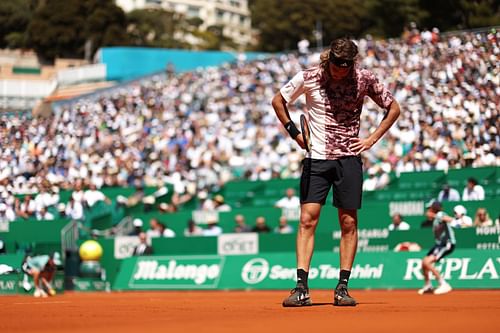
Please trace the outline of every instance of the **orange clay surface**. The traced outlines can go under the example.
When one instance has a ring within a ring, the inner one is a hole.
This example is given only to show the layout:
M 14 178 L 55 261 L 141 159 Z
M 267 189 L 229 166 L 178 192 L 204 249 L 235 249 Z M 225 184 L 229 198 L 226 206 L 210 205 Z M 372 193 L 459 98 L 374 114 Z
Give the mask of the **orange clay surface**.
M 206 291 L 196 292 L 192 291 L 85 293 L 68 292 L 45 299 L 24 296 L 0 296 L 0 332 L 152 332 L 301 332 L 313 333 L 322 332 L 366 332 L 443 333 L 500 332 L 500 290 L 485 290 L 479 291 L 455 290 L 445 295 L 419 295 L 414 291 L 362 291 L 354 290 L 350 293 L 357 298 L 359 306 L 346 308 L 331 306 L 332 292 L 324 290 L 312 290 L 313 306 L 300 308 L 282 308 L 281 302 L 287 291 Z

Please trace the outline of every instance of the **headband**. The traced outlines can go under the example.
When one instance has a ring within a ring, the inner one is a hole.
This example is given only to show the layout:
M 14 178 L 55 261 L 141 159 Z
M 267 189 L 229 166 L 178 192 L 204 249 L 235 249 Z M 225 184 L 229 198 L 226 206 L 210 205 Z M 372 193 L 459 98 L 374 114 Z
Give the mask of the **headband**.
M 337 57 L 332 53 L 334 52 L 330 52 L 329 61 L 331 63 L 335 65 L 336 66 L 344 68 L 348 68 L 354 65 L 354 60 L 348 60 Z

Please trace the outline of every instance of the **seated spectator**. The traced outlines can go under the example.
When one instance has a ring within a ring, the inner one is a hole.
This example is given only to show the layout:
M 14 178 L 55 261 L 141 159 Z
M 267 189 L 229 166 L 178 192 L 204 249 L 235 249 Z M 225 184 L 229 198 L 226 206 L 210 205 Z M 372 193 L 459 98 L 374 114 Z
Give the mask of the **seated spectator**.
M 214 206 L 214 210 L 218 211 L 225 212 L 231 211 L 231 207 L 227 204 L 226 205 L 225 200 L 223 196 L 219 194 L 213 198 Z
M 286 191 L 286 196 L 282 198 L 276 202 L 275 207 L 283 209 L 294 209 L 298 207 L 300 207 L 300 201 L 299 197 L 295 195 L 295 190 L 292 188 L 288 188 Z
M 462 198 L 463 201 L 485 200 L 485 193 L 484 188 L 480 185 L 478 183 L 476 179 L 472 177 L 468 179 L 467 184 L 463 191 Z
M 58 190 L 53 189 L 47 181 L 43 181 L 39 188 L 39 192 L 34 199 L 36 208 L 36 212 L 39 213 L 42 208 L 46 208 L 54 206 L 59 202 L 59 196 L 57 192 Z
M 86 190 L 83 195 L 83 200 L 85 204 L 88 208 L 92 208 L 97 202 L 102 201 L 107 202 L 105 203 L 109 205 L 111 204 L 111 200 L 104 195 L 105 194 L 96 188 L 98 187 L 94 184 L 92 183 L 90 184 L 89 185 L 89 189 Z
M 458 205 L 453 208 L 454 214 L 454 218 L 450 224 L 452 227 L 457 228 L 464 228 L 471 227 L 473 226 L 473 222 L 471 218 L 470 217 L 466 215 L 467 211 L 465 207 L 462 205 Z
M 10 222 L 14 221 L 16 217 L 14 211 L 6 204 L 2 202 L 0 202 L 0 222 Z
M 84 212 L 83 205 L 80 201 L 76 201 L 73 197 L 71 197 L 65 208 L 65 216 L 73 220 L 79 221 L 84 219 Z
M 213 200 L 209 198 L 208 197 L 208 193 L 204 190 L 203 190 L 198 193 L 199 205 L 199 209 L 202 210 L 209 211 L 214 210 L 215 204 Z
M 377 186 L 378 180 L 376 177 L 376 173 L 374 169 L 373 168 L 369 168 L 367 174 L 368 174 L 368 178 L 367 178 L 363 181 L 362 190 L 365 191 L 372 191 L 376 190 Z
M 142 232 L 138 235 L 140 242 L 134 249 L 133 255 L 136 256 L 148 255 L 152 255 L 153 254 L 153 250 L 152 246 L 148 244 L 148 241 L 146 233 Z
M 252 228 L 252 232 L 263 233 L 267 233 L 271 232 L 271 230 L 269 226 L 266 223 L 265 217 L 261 216 L 260 216 L 256 218 L 256 223 L 254 227 Z
M 149 223 L 150 227 L 147 231 L 146 233 L 149 239 L 157 237 L 161 237 L 163 234 L 164 227 L 156 218 L 152 218 Z
M 143 222 L 141 219 L 137 218 L 135 218 L 132 223 L 133 225 L 133 229 L 130 233 L 129 235 L 132 236 L 137 236 L 142 233 L 143 233 Z
M 455 189 L 450 187 L 450 185 L 446 183 L 447 184 L 443 184 L 442 188 L 443 189 L 439 192 L 437 200 L 441 202 L 446 201 L 460 201 L 460 196 L 459 191 Z
M 288 224 L 288 221 L 285 216 L 280 216 L 279 221 L 279 225 L 275 228 L 274 232 L 276 233 L 283 234 L 289 234 L 294 232 L 294 228 Z
M 47 207 L 42 207 L 36 214 L 36 219 L 40 221 L 47 221 L 54 220 L 55 218 L 55 217 L 52 213 L 47 210 Z
M 30 194 L 29 194 L 24 197 L 23 201 L 19 200 L 19 205 L 16 210 L 15 213 L 16 217 L 27 219 L 34 216 L 36 209 L 36 204 L 33 198 Z
M 60 218 L 67 218 L 65 211 L 66 205 L 64 203 L 60 202 L 57 206 L 58 216 Z
M 194 222 L 194 220 L 190 219 L 187 224 L 187 226 L 185 230 L 184 231 L 184 236 L 188 237 L 195 236 L 201 236 L 203 233 L 203 229 Z
M 474 219 L 474 226 L 476 227 L 493 226 L 493 222 L 485 208 L 481 207 L 477 209 Z
M 244 216 L 242 214 L 238 214 L 234 217 L 235 225 L 234 232 L 237 233 L 241 233 L 252 232 L 251 227 L 246 224 Z
M 364 180 L 362 189 L 365 191 L 373 191 L 379 189 L 385 188 L 390 182 L 390 177 L 379 165 L 375 165 L 368 169 L 367 174 L 368 172 L 368 178 Z
M 394 213 L 392 217 L 392 222 L 388 227 L 389 231 L 393 231 L 398 230 L 402 231 L 404 230 L 408 230 L 410 229 L 410 225 L 405 221 L 403 219 L 402 215 L 399 213 Z
M 168 238 L 172 238 L 176 236 L 176 235 L 175 231 L 168 227 L 167 225 L 160 223 L 161 227 L 163 228 L 162 235 L 164 237 Z
M 83 182 L 81 179 L 77 179 L 79 180 L 76 180 L 74 185 L 73 187 L 73 191 L 71 195 L 71 198 L 76 202 L 80 202 L 83 206 L 84 202 L 84 197 Z
M 205 236 L 217 236 L 223 233 L 223 232 L 222 228 L 218 225 L 217 221 L 213 219 L 209 219 L 211 220 L 207 221 L 207 228 L 203 230 L 202 235 Z

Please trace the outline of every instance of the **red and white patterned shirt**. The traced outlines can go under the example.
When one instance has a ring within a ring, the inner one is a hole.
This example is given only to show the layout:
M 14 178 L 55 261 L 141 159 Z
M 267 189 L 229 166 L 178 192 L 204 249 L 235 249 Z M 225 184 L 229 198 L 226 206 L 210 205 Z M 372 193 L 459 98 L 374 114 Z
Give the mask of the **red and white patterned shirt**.
M 369 96 L 381 108 L 388 110 L 394 99 L 392 94 L 378 80 L 371 71 L 354 66 L 354 75 L 339 81 L 331 79 L 329 86 L 325 87 L 326 78 L 321 67 L 317 66 L 301 71 L 294 76 L 289 82 L 280 89 L 281 94 L 287 103 L 293 103 L 300 95 L 304 94 L 307 108 L 307 116 L 311 132 L 312 147 L 310 157 L 316 159 L 333 160 L 348 156 L 356 155 L 349 147 L 353 139 L 358 137 L 360 126 L 360 117 L 365 96 Z

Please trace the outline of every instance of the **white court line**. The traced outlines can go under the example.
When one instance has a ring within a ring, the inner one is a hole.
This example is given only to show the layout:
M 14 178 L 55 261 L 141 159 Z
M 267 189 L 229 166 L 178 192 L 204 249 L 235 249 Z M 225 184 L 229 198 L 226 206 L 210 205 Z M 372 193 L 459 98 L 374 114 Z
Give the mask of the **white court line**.
M 68 301 L 41 301 L 39 302 L 26 302 L 12 303 L 15 305 L 32 305 L 53 304 L 58 304 L 71 303 Z

